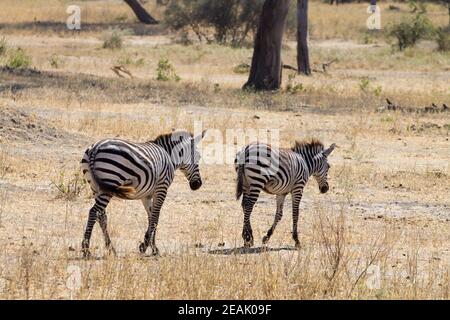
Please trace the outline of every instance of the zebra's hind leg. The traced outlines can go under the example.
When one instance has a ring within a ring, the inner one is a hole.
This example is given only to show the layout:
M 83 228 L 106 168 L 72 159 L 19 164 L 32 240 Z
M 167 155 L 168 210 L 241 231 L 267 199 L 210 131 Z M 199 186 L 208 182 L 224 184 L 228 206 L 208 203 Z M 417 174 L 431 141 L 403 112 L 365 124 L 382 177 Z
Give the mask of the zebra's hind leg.
M 116 251 L 111 242 L 109 234 L 107 228 L 107 215 L 105 210 L 102 214 L 98 215 L 97 219 L 101 227 L 104 237 L 105 242 L 105 246 L 110 254 L 113 254 L 114 256 L 118 256 L 117 255 Z
M 244 242 L 244 247 L 252 247 L 254 244 L 253 235 L 250 218 L 254 206 L 259 196 L 260 188 L 254 188 L 250 187 L 244 194 L 242 200 L 242 206 L 244 214 L 244 222 L 242 235 Z
M 294 193 L 292 195 L 292 202 L 293 222 L 293 227 L 292 236 L 295 243 L 295 248 L 300 248 L 300 243 L 298 237 L 298 230 L 297 232 L 298 227 L 299 211 L 299 207 L 302 197 L 302 190 L 298 191 L 300 192 Z
M 111 196 L 103 194 L 95 194 L 95 202 L 94 206 L 90 209 L 87 223 L 82 244 L 82 250 L 84 258 L 89 258 L 91 254 L 89 250 L 90 242 L 91 237 L 93 228 L 99 216 L 104 214 L 106 208 L 111 198 Z
M 281 219 L 283 214 L 283 207 L 286 195 L 277 195 L 276 198 L 276 205 L 277 207 L 274 221 L 271 227 L 268 231 L 266 235 L 266 236 L 263 237 L 262 242 L 264 244 L 266 244 L 269 240 L 275 229 L 278 223 Z

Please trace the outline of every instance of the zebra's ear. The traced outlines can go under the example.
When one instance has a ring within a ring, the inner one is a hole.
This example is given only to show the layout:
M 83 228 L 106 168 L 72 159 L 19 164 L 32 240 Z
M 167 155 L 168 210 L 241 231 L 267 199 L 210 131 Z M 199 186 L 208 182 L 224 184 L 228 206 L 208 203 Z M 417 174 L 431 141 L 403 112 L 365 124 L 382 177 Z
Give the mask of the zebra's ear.
M 334 142 L 330 147 L 322 152 L 325 157 L 329 156 L 334 149 L 336 148 L 336 144 Z
M 194 144 L 198 144 L 204 137 L 206 134 L 207 130 L 205 128 L 202 133 L 194 138 Z

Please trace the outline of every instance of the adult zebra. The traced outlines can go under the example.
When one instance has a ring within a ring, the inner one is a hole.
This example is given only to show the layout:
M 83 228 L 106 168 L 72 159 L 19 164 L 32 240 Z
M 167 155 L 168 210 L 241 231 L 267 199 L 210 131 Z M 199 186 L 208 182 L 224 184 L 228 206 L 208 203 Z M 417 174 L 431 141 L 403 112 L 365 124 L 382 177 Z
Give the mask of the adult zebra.
M 292 198 L 293 230 L 292 235 L 295 245 L 299 247 L 297 227 L 299 214 L 299 206 L 302 196 L 304 187 L 310 176 L 314 177 L 318 183 L 321 193 L 326 193 L 329 189 L 327 178 L 328 171 L 330 167 L 327 158 L 337 145 L 333 144 L 324 151 L 324 145 L 319 141 L 313 139 L 309 142 L 298 142 L 290 149 L 278 149 L 262 143 L 253 143 L 248 145 L 235 156 L 235 168 L 237 172 L 236 198 L 238 201 L 243 193 L 242 204 L 244 215 L 244 223 L 242 236 L 244 240 L 244 246 L 249 247 L 253 245 L 253 235 L 250 220 L 251 213 L 261 191 L 276 195 L 276 212 L 274 221 L 271 227 L 263 238 L 263 245 L 268 242 L 283 214 L 283 207 L 286 195 L 291 192 Z
M 96 142 L 86 150 L 81 161 L 82 171 L 95 196 L 95 203 L 90 210 L 82 244 L 82 248 L 84 257 L 90 257 L 89 245 L 93 227 L 98 220 L 104 236 L 105 244 L 109 251 L 115 254 L 115 250 L 111 243 L 107 227 L 107 221 L 106 208 L 112 197 L 116 197 L 129 200 L 141 199 L 148 215 L 148 228 L 143 241 L 139 247 L 140 252 L 144 254 L 149 245 L 152 249 L 152 254 L 157 256 L 158 250 L 155 244 L 155 236 L 161 208 L 166 197 L 168 188 L 173 181 L 175 170 L 180 169 L 188 180 L 192 191 L 200 188 L 202 184 L 198 163 L 200 156 L 196 147 L 205 134 L 206 130 L 194 139 L 191 133 L 183 131 L 175 132 L 158 136 L 155 140 L 143 143 L 135 143 L 118 139 L 107 139 Z

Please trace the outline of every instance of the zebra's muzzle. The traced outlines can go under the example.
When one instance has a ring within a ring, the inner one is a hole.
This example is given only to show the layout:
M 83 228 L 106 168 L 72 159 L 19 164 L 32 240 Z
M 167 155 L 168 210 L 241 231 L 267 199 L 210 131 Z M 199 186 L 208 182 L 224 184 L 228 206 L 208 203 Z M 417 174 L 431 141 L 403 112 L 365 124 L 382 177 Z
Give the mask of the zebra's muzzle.
M 324 185 L 320 187 L 320 191 L 322 194 L 326 193 L 329 189 L 329 187 L 327 183 L 326 185 Z
M 200 188 L 202 184 L 202 182 L 199 178 L 199 180 L 190 181 L 190 187 L 192 190 L 196 190 Z

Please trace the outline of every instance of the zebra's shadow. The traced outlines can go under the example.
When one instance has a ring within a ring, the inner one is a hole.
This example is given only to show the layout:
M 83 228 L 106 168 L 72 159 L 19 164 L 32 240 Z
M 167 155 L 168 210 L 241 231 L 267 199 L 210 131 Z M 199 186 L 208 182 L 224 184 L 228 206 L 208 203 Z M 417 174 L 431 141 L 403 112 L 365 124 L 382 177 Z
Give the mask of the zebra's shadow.
M 243 254 L 258 254 L 266 252 L 288 251 L 294 251 L 298 250 L 295 247 L 287 246 L 280 247 L 274 248 L 263 246 L 259 247 L 250 247 L 252 248 L 245 247 L 241 247 L 225 249 L 221 249 L 209 250 L 208 252 L 209 254 L 222 255 Z

